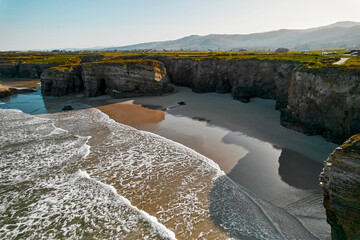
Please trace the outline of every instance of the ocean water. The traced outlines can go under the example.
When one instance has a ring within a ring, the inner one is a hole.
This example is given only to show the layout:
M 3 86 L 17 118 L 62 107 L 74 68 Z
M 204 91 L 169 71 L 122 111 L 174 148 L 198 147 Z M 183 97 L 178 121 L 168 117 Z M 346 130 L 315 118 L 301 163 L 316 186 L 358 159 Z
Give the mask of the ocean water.
M 90 108 L 76 111 L 37 115 L 30 115 L 14 109 L 0 109 L 0 239 L 232 239 L 315 239 L 296 218 L 279 208 L 261 199 L 228 178 L 213 161 L 180 144 L 148 132 L 140 131 L 128 126 L 117 123 L 98 110 Z

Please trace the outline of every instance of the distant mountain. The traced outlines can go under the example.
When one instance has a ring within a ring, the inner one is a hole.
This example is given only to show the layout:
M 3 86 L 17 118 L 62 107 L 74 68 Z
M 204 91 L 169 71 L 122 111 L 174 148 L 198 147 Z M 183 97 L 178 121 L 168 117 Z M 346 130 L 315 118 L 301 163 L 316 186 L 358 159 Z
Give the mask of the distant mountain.
M 204 36 L 194 35 L 189 36 L 175 40 L 167 41 L 143 43 L 119 47 L 115 47 L 103 48 L 103 50 L 132 50 L 136 49 L 171 50 L 178 50 L 182 49 L 191 50 L 228 50 L 236 48 L 244 48 L 250 50 L 273 50 L 280 47 L 285 47 L 294 50 L 301 50 L 305 49 L 312 50 L 319 49 L 342 48 L 360 48 L 360 22 L 356 22 L 344 21 L 325 26 L 307 29 L 295 30 L 283 29 L 274 31 L 250 34 L 212 34 Z

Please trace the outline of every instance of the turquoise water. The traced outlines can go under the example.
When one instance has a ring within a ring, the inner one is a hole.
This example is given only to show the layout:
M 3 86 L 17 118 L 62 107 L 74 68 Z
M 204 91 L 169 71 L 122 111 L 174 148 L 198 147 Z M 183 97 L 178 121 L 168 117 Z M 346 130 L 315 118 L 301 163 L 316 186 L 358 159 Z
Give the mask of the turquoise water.
M 18 109 L 24 112 L 24 113 L 33 114 L 39 114 L 48 113 L 48 111 L 45 106 L 43 97 L 41 93 L 41 87 L 37 87 L 36 89 L 37 91 L 33 93 L 23 94 L 14 95 L 9 97 L 4 100 L 3 101 L 7 104 L 0 104 L 0 108 L 3 109 Z

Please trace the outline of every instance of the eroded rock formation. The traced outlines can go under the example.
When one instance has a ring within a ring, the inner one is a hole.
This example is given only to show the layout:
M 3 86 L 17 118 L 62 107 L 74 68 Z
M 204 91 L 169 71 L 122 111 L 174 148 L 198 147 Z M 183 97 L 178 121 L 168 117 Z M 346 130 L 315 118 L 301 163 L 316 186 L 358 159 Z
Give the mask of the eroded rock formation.
M 107 94 L 116 97 L 129 97 L 144 96 L 159 95 L 173 91 L 173 88 L 170 84 L 164 65 L 157 61 L 151 60 L 147 60 L 143 62 L 131 62 L 133 61 L 121 63 L 96 63 L 84 64 L 82 67 L 82 78 L 84 82 L 84 90 L 86 96 L 95 96 L 103 94 Z
M 244 102 L 249 102 L 251 98 L 258 97 L 276 100 L 276 109 L 281 110 L 281 124 L 285 126 L 309 135 L 323 135 L 327 140 L 337 143 L 341 143 L 354 134 L 360 132 L 360 69 L 347 70 L 340 67 L 336 67 L 321 69 L 311 69 L 298 62 L 281 60 L 235 59 L 226 59 L 206 58 L 201 60 L 150 54 L 148 55 L 129 55 L 112 62 L 100 55 L 83 56 L 79 64 L 73 67 L 64 69 L 57 67 L 44 71 L 51 65 L 43 64 L 0 63 L 0 77 L 15 77 L 24 76 L 37 78 L 41 73 L 42 91 L 44 95 L 62 96 L 70 93 L 84 91 L 86 96 L 96 96 L 102 94 L 108 94 L 114 97 L 129 97 L 149 95 L 160 95 L 173 90 L 168 80 L 176 85 L 190 87 L 195 92 L 203 93 L 208 92 L 231 93 L 234 99 Z
M 180 59 L 165 57 L 156 57 L 165 64 L 170 79 L 175 85 L 191 87 L 194 92 L 204 93 L 205 92 L 231 93 L 234 98 L 243 102 L 249 102 L 250 98 L 257 97 L 269 99 L 273 99 L 277 101 L 277 110 L 286 106 L 288 95 L 288 90 L 291 81 L 292 71 L 297 64 L 286 61 L 265 61 L 254 59 L 244 60 L 206 59 L 199 61 L 192 59 Z
M 52 68 L 45 71 L 41 76 L 41 90 L 43 95 L 48 96 L 62 96 L 74 92 L 79 92 L 83 90 L 83 82 L 81 76 L 81 66 L 74 66 L 76 67 L 71 67 L 67 69 L 62 69 Z
M 46 70 L 57 65 L 57 64 L 53 63 L 49 64 L 41 63 L 28 64 L 20 62 L 10 62 L 8 63 L 1 63 L 0 66 L 0 78 L 22 78 L 39 79 L 42 73 Z
M 91 97 L 106 94 L 116 97 L 127 97 L 144 96 L 159 95 L 174 91 L 170 83 L 164 65 L 157 61 L 151 60 L 137 61 L 107 62 L 92 62 L 83 64 L 67 69 L 59 69 L 55 68 L 47 70 L 41 75 L 42 93 L 45 95 L 60 96 L 68 94 L 72 92 L 77 92 L 84 91 L 85 95 Z
M 353 136 L 333 152 L 326 161 L 324 169 L 320 177 L 321 185 L 324 191 L 324 206 L 326 210 L 327 218 L 328 223 L 331 225 L 332 239 L 340 240 L 343 239 L 360 239 L 360 134 Z
M 352 135 L 360 132 L 360 71 L 355 70 L 351 71 L 345 71 L 340 69 L 333 68 L 329 69 L 324 69 L 317 71 L 298 71 L 294 72 L 289 90 L 288 103 L 287 108 L 282 110 L 281 117 L 281 123 L 285 126 L 305 133 L 309 135 L 321 135 L 333 142 L 340 144 Z

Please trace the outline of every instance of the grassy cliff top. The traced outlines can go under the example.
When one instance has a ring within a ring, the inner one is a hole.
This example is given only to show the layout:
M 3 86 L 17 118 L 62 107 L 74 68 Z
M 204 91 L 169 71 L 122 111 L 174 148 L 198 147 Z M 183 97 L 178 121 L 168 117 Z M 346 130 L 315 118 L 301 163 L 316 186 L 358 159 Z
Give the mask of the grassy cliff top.
M 132 63 L 137 63 L 147 65 L 153 65 L 157 63 L 159 63 L 159 61 L 150 59 L 137 58 L 131 59 L 125 59 L 122 57 L 116 57 L 112 56 L 110 57 L 106 57 L 99 61 L 84 63 L 84 65 L 90 65 L 108 63 L 120 63 L 126 66 L 127 64 Z
M 0 53 L 0 63 L 22 62 L 29 64 L 53 64 L 60 70 L 64 70 L 69 69 L 73 66 L 80 64 L 83 57 L 87 57 L 96 56 L 102 58 L 91 62 L 96 63 L 122 63 L 125 65 L 130 62 L 146 64 L 153 60 L 143 59 L 141 57 L 152 56 L 165 56 L 175 58 L 188 59 L 192 59 L 200 61 L 210 59 L 233 60 L 240 60 L 251 59 L 277 61 L 290 61 L 302 63 L 308 67 L 311 68 L 336 67 L 344 69 L 360 69 L 360 57 L 344 56 L 345 51 L 338 51 L 338 55 L 325 56 L 320 54 L 324 51 L 310 51 L 308 55 L 302 55 L 301 52 L 297 51 L 285 53 L 277 53 L 270 51 L 256 51 L 228 52 L 208 52 L 194 51 L 192 52 L 149 52 L 145 53 L 121 52 L 108 52 L 86 53 L 52 53 L 48 52 L 14 53 Z M 350 58 L 342 65 L 334 65 L 333 63 L 343 57 Z
M 310 54 L 304 55 L 299 51 L 294 51 L 286 53 L 276 53 L 272 51 L 244 51 L 240 52 L 175 52 L 155 52 L 149 54 L 154 54 L 164 56 L 169 56 L 177 58 L 188 58 L 197 60 L 216 59 L 233 60 L 231 59 L 240 60 L 251 59 L 276 61 L 277 60 L 298 62 L 306 65 L 311 68 L 316 68 L 329 67 L 333 66 L 347 69 L 360 68 L 360 57 L 347 56 L 343 54 L 347 51 L 338 51 L 338 54 L 325 56 L 320 54 L 325 51 L 309 51 Z M 342 65 L 335 65 L 333 64 L 342 58 L 350 58 Z
M 29 64 L 35 63 L 50 64 L 65 64 L 70 63 L 77 62 L 81 60 L 81 57 L 90 55 L 90 53 L 61 53 L 39 52 L 33 52 L 29 53 L 25 52 L 20 52 L 12 53 L 0 52 L 0 63 L 13 62 L 21 62 Z

